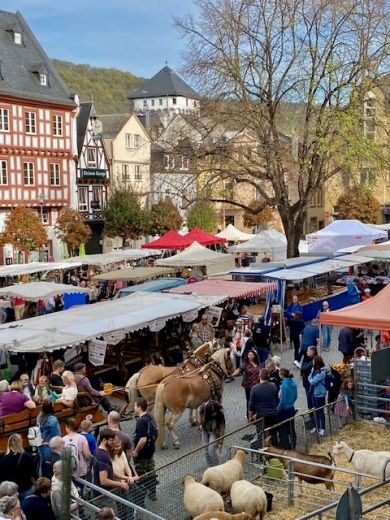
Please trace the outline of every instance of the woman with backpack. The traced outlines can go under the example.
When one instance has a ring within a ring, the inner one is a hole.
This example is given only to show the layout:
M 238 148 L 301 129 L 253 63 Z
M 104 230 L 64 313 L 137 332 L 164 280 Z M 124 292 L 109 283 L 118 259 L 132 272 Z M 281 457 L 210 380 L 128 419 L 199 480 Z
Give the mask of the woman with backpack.
M 38 448 L 40 459 L 40 466 L 42 463 L 49 455 L 51 450 L 49 444 L 51 439 L 57 436 L 60 436 L 60 427 L 58 419 L 55 417 L 54 412 L 53 404 L 50 402 L 44 402 L 42 406 L 42 410 L 37 418 L 37 426 L 40 430 L 42 442 Z
M 321 408 L 315 411 L 315 415 L 316 423 L 319 429 L 319 436 L 325 436 L 325 416 L 324 409 L 327 391 L 325 382 L 326 376 L 326 372 L 324 362 L 321 356 L 318 355 L 313 358 L 313 367 L 311 372 L 308 377 L 308 381 L 310 385 L 310 390 L 312 394 L 314 409 Z M 314 427 L 311 431 L 311 433 L 316 433 L 316 428 Z

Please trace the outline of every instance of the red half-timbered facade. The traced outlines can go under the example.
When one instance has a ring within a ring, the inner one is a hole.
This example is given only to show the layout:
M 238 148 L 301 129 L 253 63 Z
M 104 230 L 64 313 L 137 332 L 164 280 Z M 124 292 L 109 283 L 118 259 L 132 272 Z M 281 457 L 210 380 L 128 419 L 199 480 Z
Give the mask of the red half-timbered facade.
M 42 49 L 21 15 L 0 11 L 0 53 L 1 57 L 0 70 L 0 231 L 3 227 L 5 218 L 12 208 L 23 205 L 33 207 L 40 216 L 48 232 L 49 242 L 43 256 L 54 256 L 57 260 L 62 256 L 61 246 L 55 237 L 54 226 L 61 209 L 72 205 L 75 187 L 75 129 L 76 103 L 75 99 L 66 88 L 54 67 Z M 0 263 L 11 263 L 17 260 L 9 245 L 0 249 Z

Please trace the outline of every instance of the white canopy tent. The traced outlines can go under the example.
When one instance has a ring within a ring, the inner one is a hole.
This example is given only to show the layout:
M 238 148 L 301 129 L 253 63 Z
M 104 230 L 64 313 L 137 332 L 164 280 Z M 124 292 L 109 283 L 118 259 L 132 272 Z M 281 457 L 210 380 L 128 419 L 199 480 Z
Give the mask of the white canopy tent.
M 19 276 L 19 275 L 50 271 L 57 270 L 67 269 L 81 266 L 81 262 L 75 261 L 73 258 L 66 261 L 60 262 L 34 262 L 22 264 L 15 264 L 0 266 L 0 277 L 15 276 Z
M 215 235 L 218 237 L 223 238 L 230 242 L 242 242 L 247 241 L 253 238 L 255 235 L 243 232 L 237 229 L 234 225 L 230 224 L 225 228 L 225 229 Z
M 156 256 L 161 255 L 161 250 L 141 249 L 125 249 L 123 250 L 116 250 L 108 253 L 100 254 L 82 255 L 84 256 L 71 257 L 63 261 L 65 264 L 70 263 L 77 262 L 81 265 L 105 265 L 126 260 L 134 260 L 151 256 Z
M 227 251 L 234 253 L 263 253 L 271 259 L 271 261 L 280 261 L 287 258 L 287 241 L 285 236 L 281 233 L 273 229 L 265 230 L 254 236 L 251 240 L 239 245 L 230 247 Z
M 46 299 L 60 294 L 79 293 L 88 293 L 88 288 L 77 287 L 72 285 L 60 284 L 52 282 L 38 281 L 40 282 L 33 282 L 21 284 L 0 288 L 0 296 L 14 296 L 22 298 L 29 301 L 37 301 Z
M 173 256 L 166 258 L 157 260 L 156 263 L 159 266 L 189 267 L 198 266 L 206 267 L 208 275 L 226 273 L 230 271 L 234 268 L 235 264 L 234 256 L 232 255 L 216 252 L 206 248 L 197 242 L 193 242 L 190 246 L 183 251 Z
M 211 296 L 204 297 L 192 295 L 178 295 L 163 293 L 146 293 L 138 292 L 129 296 L 115 300 L 83 306 L 60 312 L 23 320 L 19 322 L 0 326 L 0 348 L 14 352 L 43 352 L 76 345 L 81 342 L 101 336 L 106 333 L 121 331 L 132 332 L 148 326 L 153 332 L 161 330 L 169 319 L 180 316 L 187 322 L 197 319 L 198 311 L 210 305 L 215 305 L 225 300 L 227 296 Z
M 358 246 L 371 245 L 375 240 L 387 239 L 387 232 L 372 227 L 357 220 L 336 220 L 324 228 L 314 233 L 306 235 L 308 246 L 309 254 L 325 254 L 334 253 L 339 250 L 354 246 Z

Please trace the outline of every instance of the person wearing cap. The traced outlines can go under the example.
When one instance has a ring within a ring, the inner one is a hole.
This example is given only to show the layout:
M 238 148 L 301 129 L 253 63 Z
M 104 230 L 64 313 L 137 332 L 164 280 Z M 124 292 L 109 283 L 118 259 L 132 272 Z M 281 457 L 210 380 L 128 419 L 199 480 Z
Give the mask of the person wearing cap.
M 366 301 L 372 298 L 371 291 L 369 288 L 365 288 L 362 296 L 361 297 L 361 301 Z
M 75 369 L 75 376 L 74 374 L 76 384 L 79 391 L 87 393 L 98 400 L 100 404 L 105 411 L 109 412 L 113 409 L 103 390 L 99 391 L 94 389 L 91 384 L 89 379 L 86 374 L 87 370 L 86 364 L 80 362 L 75 364 L 74 371 Z

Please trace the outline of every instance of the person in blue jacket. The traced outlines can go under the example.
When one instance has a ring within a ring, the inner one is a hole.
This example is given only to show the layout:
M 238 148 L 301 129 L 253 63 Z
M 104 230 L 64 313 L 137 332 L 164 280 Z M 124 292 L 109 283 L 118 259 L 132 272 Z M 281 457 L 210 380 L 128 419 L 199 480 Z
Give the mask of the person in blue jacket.
M 313 358 L 313 367 L 308 379 L 313 398 L 314 409 L 321 408 L 315 412 L 316 423 L 319 429 L 319 435 L 321 436 L 325 435 L 325 416 L 324 409 L 327 390 L 326 391 L 325 380 L 326 374 L 324 362 L 321 356 L 318 355 Z M 315 432 L 317 428 L 312 428 L 311 433 Z
M 294 319 L 295 315 L 295 313 L 300 312 L 302 317 L 303 313 L 303 308 L 301 304 L 299 302 L 298 296 L 293 294 L 292 298 L 292 302 L 287 306 L 285 310 L 284 315 L 287 320 L 288 326 L 293 319 Z
M 293 418 L 296 412 L 294 405 L 297 398 L 297 384 L 293 376 L 288 369 L 281 368 L 279 374 L 282 380 L 280 390 L 280 399 L 278 408 L 277 423 Z M 296 436 L 294 424 L 294 420 L 293 419 L 280 426 L 278 434 L 279 438 L 279 446 L 284 449 L 294 449 L 296 444 Z

